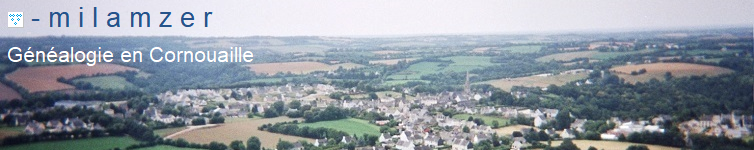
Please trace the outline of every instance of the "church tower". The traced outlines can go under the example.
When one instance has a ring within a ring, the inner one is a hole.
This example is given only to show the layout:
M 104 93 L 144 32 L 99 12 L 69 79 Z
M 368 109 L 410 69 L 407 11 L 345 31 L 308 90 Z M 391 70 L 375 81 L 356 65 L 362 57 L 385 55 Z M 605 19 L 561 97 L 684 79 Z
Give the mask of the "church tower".
M 469 73 L 467 70 L 466 75 L 466 80 L 464 86 L 464 93 L 466 94 L 470 94 L 470 88 L 469 77 Z

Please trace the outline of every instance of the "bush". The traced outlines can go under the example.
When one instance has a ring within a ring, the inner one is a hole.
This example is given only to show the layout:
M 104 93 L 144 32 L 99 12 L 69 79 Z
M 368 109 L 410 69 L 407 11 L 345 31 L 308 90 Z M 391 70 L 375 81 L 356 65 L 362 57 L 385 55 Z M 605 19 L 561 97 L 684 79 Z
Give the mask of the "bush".
M 192 125 L 205 125 L 206 123 L 205 119 L 202 117 L 198 118 L 192 120 Z

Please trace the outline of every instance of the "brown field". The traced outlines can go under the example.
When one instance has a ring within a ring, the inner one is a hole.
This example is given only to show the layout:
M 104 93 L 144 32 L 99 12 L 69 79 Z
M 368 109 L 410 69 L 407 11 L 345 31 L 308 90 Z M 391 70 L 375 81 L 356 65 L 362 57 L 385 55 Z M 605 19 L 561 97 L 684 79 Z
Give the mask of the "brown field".
M 653 64 L 648 64 L 630 65 L 614 67 L 609 71 L 618 73 L 618 76 L 624 79 L 629 83 L 643 82 L 647 82 L 653 78 L 660 80 L 664 80 L 664 76 L 666 72 L 670 72 L 675 77 L 698 76 L 704 75 L 711 76 L 715 76 L 734 72 L 733 70 L 725 68 L 714 66 L 696 64 L 684 63 L 651 63 Z M 646 73 L 639 75 L 629 75 L 633 71 L 638 71 L 641 69 L 645 69 L 648 71 Z
M 405 60 L 407 62 L 413 61 L 419 59 L 417 58 L 408 58 L 404 59 L 395 59 L 381 60 L 369 61 L 370 64 L 378 64 L 393 65 L 397 64 L 400 61 Z
M 9 130 L 0 130 L 0 140 L 4 139 L 8 137 L 11 137 L 16 136 L 22 134 L 22 132 Z
M 92 66 L 88 66 L 84 64 L 53 66 L 49 66 L 31 67 L 21 68 L 11 73 L 6 75 L 6 78 L 18 84 L 29 91 L 30 93 L 48 91 L 67 90 L 75 88 L 70 85 L 58 82 L 56 78 L 62 77 L 68 79 L 81 75 L 93 75 L 98 73 L 109 74 L 130 70 L 137 71 L 139 69 L 113 64 L 102 63 Z
M 379 51 L 372 51 L 372 53 L 382 55 L 390 54 L 394 54 L 403 53 L 402 51 L 390 50 L 381 50 Z
M 293 142 L 303 140 L 310 142 L 315 141 L 312 139 L 267 132 L 259 130 L 256 128 L 264 124 L 287 121 L 291 121 L 295 119 L 284 117 L 278 117 L 276 118 L 263 119 L 261 118 L 247 119 L 245 118 L 219 125 L 215 127 L 198 129 L 187 132 L 171 137 L 171 139 L 175 139 L 182 138 L 190 142 L 202 143 L 205 144 L 214 141 L 225 143 L 226 145 L 235 140 L 240 140 L 245 142 L 250 136 L 257 136 L 262 143 L 262 146 L 268 148 L 274 148 L 279 140 L 280 139 Z
M 0 84 L 0 100 L 8 100 L 17 99 L 21 99 L 21 97 L 19 93 L 13 89 L 1 83 Z
M 531 126 L 523 125 L 510 125 L 512 126 L 501 127 L 503 128 L 494 129 L 498 135 L 504 136 L 513 135 L 511 134 L 515 131 L 520 131 L 523 129 L 528 129 L 533 128 L 538 131 L 539 129 L 535 127 Z
M 279 72 L 290 72 L 294 74 L 304 74 L 316 71 L 328 71 L 335 70 L 342 66 L 345 69 L 349 69 L 356 68 L 364 66 L 363 65 L 351 63 L 345 63 L 333 65 L 330 65 L 318 62 L 285 62 L 281 63 L 273 63 L 253 64 L 245 65 L 253 71 L 257 73 L 275 74 Z
M 651 150 L 677 150 L 681 148 L 672 147 L 657 145 L 643 144 L 626 142 L 612 141 L 589 140 L 573 140 L 574 144 L 581 149 L 587 149 L 591 146 L 592 146 L 598 149 L 611 150 L 623 150 L 627 149 L 630 145 L 645 145 Z M 552 146 L 554 147 L 558 146 L 563 142 L 561 141 L 552 141 Z M 544 144 L 548 144 L 545 140 Z
M 500 79 L 481 82 L 481 84 L 488 84 L 506 91 L 510 91 L 512 87 L 516 86 L 535 87 L 546 87 L 552 84 L 559 86 L 567 83 L 573 81 L 586 78 L 589 75 L 586 73 L 580 73 L 576 74 L 562 74 L 543 77 L 539 76 L 531 76 L 515 78 L 505 79 Z

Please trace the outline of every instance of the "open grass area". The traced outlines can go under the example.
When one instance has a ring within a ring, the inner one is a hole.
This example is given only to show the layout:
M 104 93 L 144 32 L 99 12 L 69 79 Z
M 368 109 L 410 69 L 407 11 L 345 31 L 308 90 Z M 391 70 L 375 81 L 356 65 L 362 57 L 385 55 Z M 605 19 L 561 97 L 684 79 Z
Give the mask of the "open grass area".
M 673 55 L 687 54 L 690 55 L 700 55 L 704 54 L 721 55 L 733 55 L 733 54 L 741 52 L 743 50 L 728 50 L 724 51 L 718 50 L 709 50 L 699 49 L 696 49 L 692 50 L 672 50 L 663 52 L 666 54 Z
M 526 129 L 531 129 L 533 128 L 538 131 L 539 129 L 536 127 L 524 125 L 510 125 L 512 126 L 508 126 L 496 129 L 495 130 L 496 133 L 501 136 L 509 136 L 513 134 L 513 132 L 518 131 L 520 132 L 521 130 Z
M 752 135 L 742 138 L 744 142 L 748 143 L 752 144 L 750 143 L 754 143 L 754 135 Z
M 539 45 L 523 45 L 521 46 L 517 46 L 505 47 L 501 48 L 502 50 L 507 51 L 513 53 L 535 53 L 540 51 L 543 46 Z
M 171 139 L 175 139 L 182 138 L 190 142 L 207 144 L 213 141 L 221 142 L 227 145 L 236 140 L 246 141 L 249 137 L 254 136 L 259 137 L 263 147 L 270 148 L 274 148 L 280 139 L 287 141 L 295 141 L 304 140 L 312 143 L 315 140 L 296 136 L 285 135 L 258 130 L 258 127 L 264 124 L 297 120 L 286 117 L 278 117 L 276 118 L 256 118 L 250 119 L 246 118 L 232 119 L 226 120 L 226 123 L 214 127 L 197 129 L 173 136 Z
M 104 89 L 120 90 L 125 89 L 136 88 L 138 87 L 129 82 L 124 78 L 119 76 L 109 75 L 111 76 L 102 76 L 83 78 L 73 80 L 74 84 L 76 82 L 84 82 L 92 84 L 92 86 Z
M 313 123 L 309 123 L 301 124 L 300 127 L 306 126 L 314 128 L 324 127 L 325 128 L 330 128 L 346 132 L 351 135 L 354 134 L 360 136 L 364 134 L 375 135 L 379 135 L 379 127 L 375 125 L 369 123 L 365 120 L 358 119 L 352 118 L 348 118 L 350 119 L 345 119 L 329 121 L 322 121 Z
M 377 64 L 394 65 L 399 63 L 397 62 L 404 61 L 409 62 L 419 59 L 417 58 L 403 58 L 401 59 L 395 59 L 377 60 L 369 61 L 369 64 Z
M 398 42 L 383 44 L 379 46 L 382 47 L 419 47 L 430 46 L 434 46 L 437 44 L 426 42 L 415 42 L 411 41 L 413 42 Z
M 501 89 L 505 91 L 510 91 L 514 86 L 535 87 L 546 87 L 552 84 L 559 86 L 574 81 L 587 78 L 589 74 L 585 73 L 578 73 L 576 74 L 563 74 L 548 76 L 531 76 L 515 78 L 502 79 L 492 80 L 481 82 L 478 84 L 489 84 L 493 86 Z
M 490 61 L 491 57 L 481 56 L 454 56 L 450 57 L 441 58 L 439 59 L 452 61 L 454 62 L 448 65 L 448 66 L 441 70 L 441 72 L 464 72 L 482 68 L 489 66 L 496 65 Z
M 182 130 L 187 129 L 187 127 L 173 127 L 175 128 L 170 128 L 160 129 L 154 130 L 154 133 L 162 137 L 164 137 L 171 134 L 178 132 Z
M 87 139 L 67 140 L 60 141 L 40 142 L 31 143 L 27 144 L 17 145 L 1 148 L 7 150 L 71 150 L 101 150 L 117 148 L 124 149 L 129 146 L 140 143 L 134 139 L 129 137 L 104 137 L 100 138 L 91 138 Z
M 389 80 L 384 82 L 383 81 L 383 85 L 385 85 L 389 86 L 405 84 L 409 82 L 421 82 L 428 83 L 431 81 L 423 80 Z
M 135 149 L 138 150 L 201 150 L 203 149 L 188 148 L 184 148 L 172 146 L 166 145 L 160 145 L 156 146 L 150 147 Z
M 629 65 L 614 67 L 609 70 L 612 72 L 616 72 L 618 76 L 626 80 L 626 82 L 632 83 L 641 82 L 646 82 L 654 78 L 660 80 L 664 80 L 665 72 L 670 72 L 673 77 L 698 76 L 704 75 L 711 76 L 715 76 L 734 72 L 733 70 L 725 68 L 714 66 L 696 64 L 686 63 L 653 63 L 649 64 Z M 638 72 L 641 69 L 646 69 L 646 73 L 638 75 L 632 75 L 630 74 L 633 70 Z
M 375 94 L 377 94 L 379 98 L 393 97 L 394 98 L 399 98 L 403 95 L 401 93 L 392 91 L 381 91 L 379 92 L 375 92 Z M 351 95 L 352 98 L 357 99 L 369 99 L 369 94 L 367 93 L 363 93 L 365 94 L 361 94 Z M 414 97 L 410 95 L 406 95 L 406 98 L 409 99 L 414 99 Z
M 598 149 L 615 150 L 624 150 L 628 148 L 629 146 L 634 145 L 645 145 L 651 150 L 677 150 L 681 148 L 672 147 L 657 145 L 644 144 L 625 142 L 616 141 L 612 141 L 588 140 L 573 140 L 574 144 L 581 149 L 586 149 L 592 146 Z M 552 141 L 552 146 L 554 147 L 558 146 L 563 142 L 561 141 Z M 547 144 L 547 140 L 542 143 Z
M 406 69 L 398 73 L 388 76 L 387 78 L 391 79 L 400 80 L 419 80 L 422 75 L 427 75 L 429 74 L 438 73 L 435 71 L 443 69 L 440 65 L 442 63 L 438 62 L 420 62 L 410 66 Z
M 470 116 L 476 119 L 477 118 L 479 118 L 483 120 L 486 125 L 491 126 L 492 126 L 493 121 L 498 121 L 499 123 L 499 127 L 501 127 L 506 126 L 510 124 L 510 121 L 511 120 L 500 117 L 490 116 L 480 115 L 462 114 L 457 114 L 452 116 L 452 118 L 462 120 L 467 120 Z

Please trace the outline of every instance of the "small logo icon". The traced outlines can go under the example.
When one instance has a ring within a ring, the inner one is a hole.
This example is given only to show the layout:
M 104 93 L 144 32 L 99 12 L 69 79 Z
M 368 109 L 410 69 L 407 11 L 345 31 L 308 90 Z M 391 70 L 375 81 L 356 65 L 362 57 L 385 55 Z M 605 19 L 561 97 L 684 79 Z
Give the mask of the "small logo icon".
M 23 12 L 8 12 L 8 27 L 21 28 L 23 27 Z

